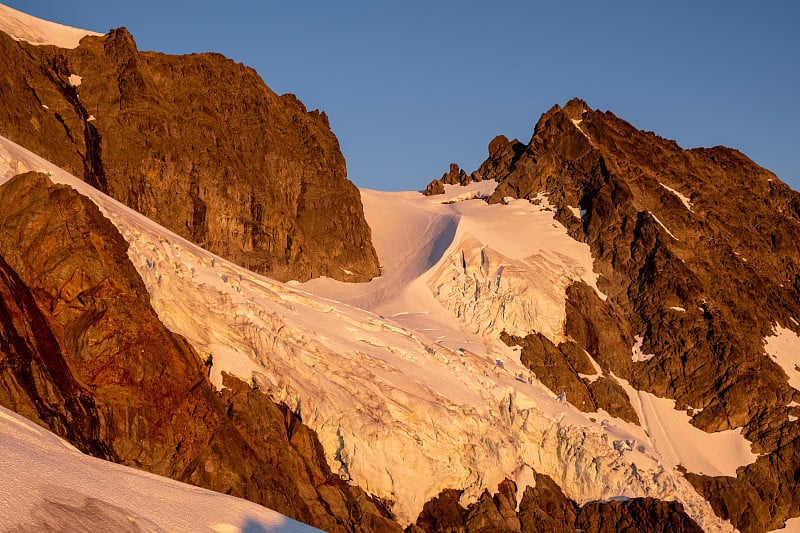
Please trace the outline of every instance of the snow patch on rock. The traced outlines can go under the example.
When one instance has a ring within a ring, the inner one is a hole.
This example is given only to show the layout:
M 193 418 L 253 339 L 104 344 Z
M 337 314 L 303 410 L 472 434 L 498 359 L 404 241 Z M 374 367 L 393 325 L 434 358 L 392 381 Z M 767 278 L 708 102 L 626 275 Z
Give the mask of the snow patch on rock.
M 666 232 L 670 237 L 677 241 L 681 240 L 677 238 L 660 220 L 656 215 L 649 211 L 648 212 L 652 217 Z
M 668 186 L 663 183 L 659 182 L 662 187 L 673 194 L 681 201 L 684 206 L 688 211 L 692 212 L 692 204 L 689 198 L 683 194 L 676 190 Z
M 774 335 L 764 338 L 765 350 L 772 360 L 781 367 L 789 378 L 789 385 L 796 390 L 800 391 L 800 337 L 796 333 L 789 329 L 781 326 L 776 326 Z
M 759 456 L 751 452 L 751 444 L 742 434 L 742 428 L 734 429 L 712 433 L 708 433 L 692 425 L 690 416 L 683 410 L 675 410 L 675 400 L 658 397 L 650 393 L 634 389 L 627 381 L 612 374 L 625 390 L 646 432 L 648 443 L 655 449 L 664 465 L 670 468 L 676 468 L 679 464 L 691 472 L 711 476 L 730 476 L 735 477 L 737 468 L 753 463 Z
M 639 335 L 634 336 L 635 343 L 632 348 L 632 358 L 633 362 L 644 362 L 648 361 L 653 358 L 656 354 L 644 354 L 641 349 L 644 341 L 643 337 Z

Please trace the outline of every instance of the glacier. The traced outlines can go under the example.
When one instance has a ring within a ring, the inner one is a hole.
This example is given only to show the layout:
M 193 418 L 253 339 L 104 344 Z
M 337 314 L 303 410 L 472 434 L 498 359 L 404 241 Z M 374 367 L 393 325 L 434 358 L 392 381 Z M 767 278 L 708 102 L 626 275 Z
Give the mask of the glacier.
M 502 329 L 524 332 L 541 331 L 556 340 L 563 332 L 565 286 L 582 280 L 599 292 L 588 246 L 570 239 L 543 197 L 538 204 L 520 201 L 491 206 L 479 199 L 495 182 L 449 189 L 444 197 L 429 198 L 417 193 L 361 192 L 384 274 L 369 283 L 345 284 L 322 278 L 304 284 L 276 282 L 250 272 L 199 248 L 9 141 L 0 138 L 0 169 L 3 180 L 25 170 L 41 170 L 92 199 L 131 245 L 127 253 L 146 284 L 154 308 L 169 330 L 185 336 L 202 358 L 213 354 L 212 383 L 221 388 L 223 371 L 239 376 L 295 411 L 318 435 L 332 469 L 368 492 L 392 502 L 394 513 L 403 524 L 415 520 L 424 503 L 445 488 L 464 489 L 463 505 L 475 501 L 485 488 L 493 492 L 505 477 L 517 480 L 521 492 L 532 469 L 550 476 L 577 502 L 646 496 L 683 502 L 686 512 L 707 531 L 732 531 L 730 523 L 719 518 L 644 429 L 601 412 L 582 413 L 540 383 L 519 361 L 518 352 L 500 343 L 494 335 Z M 752 461 L 753 457 L 730 458 L 726 472 Z

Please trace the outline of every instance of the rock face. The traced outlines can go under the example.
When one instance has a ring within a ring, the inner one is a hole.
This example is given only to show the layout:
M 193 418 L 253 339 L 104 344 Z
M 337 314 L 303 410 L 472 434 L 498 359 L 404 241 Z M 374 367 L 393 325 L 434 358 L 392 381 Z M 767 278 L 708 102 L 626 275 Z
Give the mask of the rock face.
M 128 245 L 92 202 L 67 186 L 53 185 L 44 174 L 29 173 L 17 176 L 0 188 L 0 403 L 52 430 L 89 454 L 260 503 L 299 520 L 330 531 L 400 531 L 381 502 L 371 499 L 359 488 L 350 486 L 331 473 L 316 435 L 285 407 L 272 403 L 263 393 L 227 375 L 221 393 L 214 392 L 200 358 L 183 339 L 167 331 L 153 310 L 145 287 L 126 254 Z
M 581 507 L 566 497 L 556 483 L 546 475 L 536 473 L 535 486 L 526 488 L 517 506 L 517 488 L 511 480 L 505 480 L 498 488 L 498 492 L 493 496 L 485 491 L 478 501 L 465 509 L 458 503 L 460 492 L 448 489 L 426 504 L 416 523 L 408 528 L 406 532 L 445 533 L 530 533 L 538 532 L 571 533 L 578 530 L 587 533 L 640 532 L 702 532 L 701 528 L 685 514 L 680 503 L 664 502 L 650 498 L 638 498 L 625 501 L 589 502 Z
M 786 372 L 765 353 L 764 341 L 778 326 L 800 335 L 800 195 L 737 151 L 721 147 L 684 150 L 673 142 L 639 130 L 609 112 L 594 111 L 578 99 L 544 113 L 527 145 L 498 136 L 489 146 L 490 156 L 473 175 L 478 179 L 494 179 L 500 183 L 489 201 L 497 204 L 507 197 L 530 199 L 544 193 L 558 210 L 556 217 L 576 240 L 590 244 L 603 300 L 585 284 L 575 283 L 568 290 L 566 336 L 574 341 L 578 354 L 585 350 L 604 370 L 629 381 L 634 388 L 676 400 L 676 408 L 690 410 L 693 425 L 709 432 L 741 427 L 759 457 L 755 463 L 739 469 L 736 479 L 686 474 L 699 491 L 710 499 L 717 513 L 743 531 L 762 531 L 780 527 L 786 518 L 800 514 L 800 493 L 796 489 L 800 452 L 796 444 L 800 429 L 790 416 L 790 402 L 800 400 L 800 392 L 788 385 Z M 583 361 L 570 359 L 570 352 L 530 336 L 512 341 L 525 347 L 523 355 L 539 378 L 567 390 L 567 399 L 586 409 L 590 401 L 616 403 L 618 389 L 588 390 L 578 378 Z M 627 402 L 620 402 L 618 413 L 629 412 Z
M 344 159 L 324 113 L 310 112 L 292 95 L 278 96 L 270 90 L 253 70 L 216 54 L 169 55 L 139 51 L 131 35 L 123 27 L 104 36 L 86 37 L 76 49 L 29 45 L 0 32 L 0 118 L 0 134 L 31 150 L 175 232 L 244 267 L 283 281 L 325 276 L 347 281 L 365 281 L 379 274 L 378 263 L 363 214 L 359 192 L 347 178 Z

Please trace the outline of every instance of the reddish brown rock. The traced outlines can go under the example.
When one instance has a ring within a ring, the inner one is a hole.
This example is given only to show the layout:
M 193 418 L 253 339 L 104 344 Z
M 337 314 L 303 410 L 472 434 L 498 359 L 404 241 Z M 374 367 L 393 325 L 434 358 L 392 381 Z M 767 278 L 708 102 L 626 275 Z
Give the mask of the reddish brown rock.
M 84 38 L 77 49 L 67 50 L 18 42 L 0 32 L 0 134 L 35 152 L 175 232 L 247 268 L 283 280 L 326 276 L 347 281 L 364 281 L 380 274 L 357 188 L 347 179 L 345 162 L 325 114 L 308 110 L 292 95 L 276 96 L 253 70 L 216 54 L 169 55 L 138 51 L 133 38 L 123 27 L 104 36 Z M 77 88 L 69 83 L 70 74 L 83 76 Z
M 469 175 L 462 169 L 455 163 L 451 163 L 449 170 L 440 179 L 432 181 L 422 193 L 427 196 L 445 193 L 444 192 L 444 185 L 448 184 L 451 185 L 455 184 L 462 185 L 466 185 L 472 181 L 478 181 L 473 176 Z
M 579 506 L 565 496 L 558 485 L 549 476 L 535 473 L 535 487 L 527 487 L 516 512 L 516 484 L 506 479 L 498 488 L 498 493 L 493 497 L 486 492 L 465 510 L 458 502 L 460 491 L 446 490 L 426 504 L 415 525 L 407 527 L 406 532 L 447 533 L 572 533 L 576 531 L 587 533 L 609 533 L 617 531 L 651 533 L 686 532 L 699 533 L 703 530 L 686 515 L 681 504 L 676 502 L 666 502 L 650 498 L 637 498 L 623 501 L 591 502 Z
M 572 341 L 563 342 L 556 346 L 541 333 L 528 335 L 523 338 L 502 333 L 501 338 L 508 346 L 521 346 L 520 360 L 537 378 L 555 394 L 564 393 L 567 401 L 584 412 L 591 412 L 601 408 L 613 415 L 638 424 L 639 420 L 624 390 L 612 377 L 599 375 L 583 351 Z M 580 375 L 592 376 L 591 380 Z
M 796 472 L 800 471 L 800 458 L 790 443 L 797 442 L 798 426 L 789 421 L 787 406 L 796 393 L 788 385 L 786 375 L 764 351 L 763 341 L 777 324 L 800 333 L 800 327 L 791 319 L 800 316 L 800 195 L 736 150 L 720 147 L 685 150 L 672 141 L 638 130 L 609 112 L 594 111 L 577 98 L 563 107 L 555 106 L 541 117 L 529 142 L 521 146 L 501 138 L 492 141 L 491 156 L 476 174 L 500 182 L 489 202 L 498 203 L 505 197 L 533 199 L 544 193 L 572 237 L 590 245 L 600 290 L 609 296 L 604 302 L 583 282 L 568 287 L 566 334 L 596 359 L 603 369 L 628 380 L 635 388 L 676 400 L 677 409 L 694 408 L 693 424 L 709 432 L 741 427 L 760 459 L 740 470 L 737 479 L 687 476 L 712 503 L 716 512 L 744 531 L 763 531 L 782 526 L 786 518 L 800 514 Z M 599 381 L 590 388 L 591 397 L 633 415 L 618 387 Z M 643 339 L 642 352 L 655 355 L 647 361 L 633 362 L 631 349 L 636 335 Z M 556 373 L 572 383 L 574 401 L 587 403 L 578 385 L 566 372 Z M 546 358 L 529 359 L 540 366 L 560 361 L 550 349 Z M 579 217 L 572 213 L 577 206 L 583 214 Z
M 151 307 L 147 290 L 127 256 L 127 243 L 93 203 L 67 186 L 53 185 L 44 174 L 27 173 L 0 186 L 0 403 L 49 428 L 86 453 L 228 494 L 243 497 L 329 531 L 399 531 L 383 503 L 367 496 L 361 489 L 346 484 L 330 471 L 316 435 L 285 407 L 272 403 L 267 396 L 237 379 L 224 375 L 225 390 L 217 394 L 209 383 L 201 360 L 184 339 L 167 331 Z

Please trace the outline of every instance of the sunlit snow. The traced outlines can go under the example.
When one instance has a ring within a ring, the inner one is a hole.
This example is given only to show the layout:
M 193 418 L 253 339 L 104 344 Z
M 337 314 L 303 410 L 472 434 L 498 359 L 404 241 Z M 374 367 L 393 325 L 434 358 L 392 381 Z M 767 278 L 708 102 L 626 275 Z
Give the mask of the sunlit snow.
M 648 212 L 653 218 L 666 232 L 671 237 L 675 240 L 678 241 L 680 240 L 664 225 L 656 215 L 649 211 Z
M 0 528 L 4 531 L 31 531 L 37 528 L 64 531 L 230 531 L 312 532 L 318 530 L 290 519 L 274 511 L 247 501 L 196 487 L 85 455 L 53 434 L 7 409 L 0 407 L 0 471 L 2 475 L 0 486 Z
M 35 45 L 53 45 L 63 48 L 76 48 L 82 38 L 88 35 L 98 36 L 103 34 L 70 27 L 40 19 L 0 4 L 0 30 L 18 41 L 25 41 Z
M 545 204 L 512 203 L 506 206 L 490 206 L 477 199 L 441 205 L 416 193 L 364 193 L 365 211 L 385 273 L 382 281 L 346 285 L 351 292 L 345 304 L 309 293 L 327 287 L 333 292 L 340 290 L 329 279 L 307 284 L 284 284 L 253 274 L 191 244 L 4 138 L 0 143 L 0 165 L 4 179 L 32 168 L 50 173 L 56 182 L 66 183 L 93 199 L 130 244 L 129 256 L 148 287 L 155 310 L 170 330 L 185 336 L 203 358 L 213 353 L 212 379 L 218 387 L 222 370 L 234 373 L 291 407 L 319 436 L 331 468 L 369 492 L 394 502 L 393 510 L 403 523 L 415 520 L 424 503 L 445 488 L 465 489 L 464 504 L 474 501 L 485 488 L 493 492 L 506 476 L 523 483 L 531 468 L 552 477 L 575 501 L 644 496 L 683 501 L 686 511 L 708 531 L 731 531 L 731 525 L 718 517 L 641 427 L 598 413 L 583 413 L 560 400 L 519 363 L 518 351 L 496 345 L 454 314 L 446 299 L 435 299 L 430 282 L 435 272 L 463 250 L 476 250 L 470 238 L 498 254 L 483 279 L 479 252 L 468 271 L 479 284 L 496 282 L 501 262 L 526 261 L 540 255 L 547 277 L 566 266 L 566 278 L 594 282 L 589 251 L 582 243 L 571 244 Z M 526 219 L 550 235 L 551 243 L 519 229 Z M 560 288 L 554 289 L 551 309 L 562 317 Z M 514 276 L 503 268 L 499 280 Z M 355 307 L 373 305 L 382 312 Z M 404 232 L 413 230 L 413 241 Z
M 644 338 L 641 336 L 637 335 L 634 337 L 635 343 L 632 348 L 632 360 L 635 362 L 644 362 L 649 360 L 653 358 L 655 354 L 644 354 L 641 349 L 643 344 Z
M 800 392 L 800 337 L 790 329 L 779 326 L 776 326 L 774 335 L 765 338 L 765 349 L 767 353 L 784 371 L 789 378 L 789 385 Z
M 625 380 L 614 376 L 625 390 L 647 434 L 647 439 L 657 451 L 664 465 L 673 468 L 680 465 L 690 472 L 712 476 L 736 476 L 736 469 L 754 462 L 758 456 L 751 451 L 751 445 L 742 435 L 742 428 L 710 433 L 704 431 L 692 425 L 690 416 L 684 410 L 675 410 L 675 400 L 658 397 L 650 393 L 636 390 Z
M 659 182 L 662 187 L 676 196 L 682 203 L 686 209 L 692 212 L 692 204 L 689 198 L 683 194 L 676 190 L 668 186 L 663 183 Z

